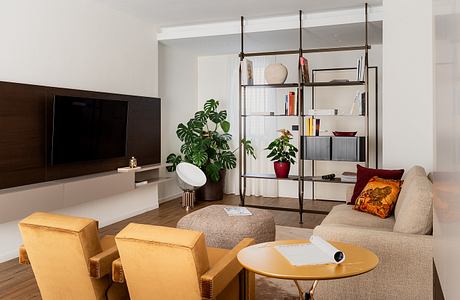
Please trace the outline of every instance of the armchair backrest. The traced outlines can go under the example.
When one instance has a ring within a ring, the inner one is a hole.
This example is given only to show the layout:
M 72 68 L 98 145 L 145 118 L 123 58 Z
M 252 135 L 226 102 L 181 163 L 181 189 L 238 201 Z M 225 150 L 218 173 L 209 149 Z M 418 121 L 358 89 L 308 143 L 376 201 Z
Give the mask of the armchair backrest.
M 43 299 L 104 299 L 106 290 L 110 282 L 110 278 L 96 279 L 90 278 L 89 271 L 89 258 L 102 251 L 98 233 L 98 225 L 95 220 L 41 212 L 37 212 L 23 219 L 19 224 L 20 229 L 27 254 Z
M 120 232 L 115 238 L 119 252 L 128 289 L 132 300 L 153 299 L 201 299 L 200 282 L 201 275 L 209 270 L 209 261 L 203 233 L 194 231 L 158 226 L 131 223 Z

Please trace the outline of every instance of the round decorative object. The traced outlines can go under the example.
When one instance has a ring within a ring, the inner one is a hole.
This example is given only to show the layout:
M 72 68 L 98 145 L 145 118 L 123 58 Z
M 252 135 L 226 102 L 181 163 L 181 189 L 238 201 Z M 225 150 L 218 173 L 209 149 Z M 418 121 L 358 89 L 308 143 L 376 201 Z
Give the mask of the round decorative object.
M 286 79 L 288 74 L 288 70 L 287 67 L 282 64 L 278 63 L 268 65 L 265 69 L 264 74 L 265 79 L 268 84 L 282 84 L 284 83 Z
M 137 160 L 133 155 L 129 161 L 129 167 L 132 168 L 136 168 L 137 166 Z
M 194 165 L 186 162 L 182 162 L 177 165 L 176 169 L 177 177 L 177 181 L 180 188 L 184 191 L 193 191 L 206 184 L 206 177 L 204 173 L 201 169 Z

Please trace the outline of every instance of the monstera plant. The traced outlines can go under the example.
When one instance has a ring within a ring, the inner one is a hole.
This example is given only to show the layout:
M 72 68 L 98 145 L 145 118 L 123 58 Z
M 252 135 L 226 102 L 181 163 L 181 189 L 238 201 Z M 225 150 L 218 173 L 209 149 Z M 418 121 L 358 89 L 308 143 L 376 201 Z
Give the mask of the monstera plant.
M 191 163 L 197 166 L 203 170 L 209 180 L 203 189 L 208 189 L 208 193 L 204 192 L 204 200 L 218 200 L 223 194 L 223 178 L 226 170 L 235 168 L 237 164 L 235 153 L 238 149 L 231 150 L 229 144 L 232 138 L 230 132 L 230 124 L 227 120 L 227 110 L 218 110 L 219 106 L 219 101 L 211 99 L 205 102 L 203 109 L 195 113 L 193 117 L 186 124 L 180 123 L 177 128 L 176 132 L 177 136 L 183 144 L 180 149 L 180 154 L 169 153 L 166 162 L 172 164 L 166 168 L 170 172 L 175 171 L 177 165 L 183 161 Z M 246 154 L 255 158 L 255 153 L 250 141 L 242 139 L 240 146 L 244 147 Z

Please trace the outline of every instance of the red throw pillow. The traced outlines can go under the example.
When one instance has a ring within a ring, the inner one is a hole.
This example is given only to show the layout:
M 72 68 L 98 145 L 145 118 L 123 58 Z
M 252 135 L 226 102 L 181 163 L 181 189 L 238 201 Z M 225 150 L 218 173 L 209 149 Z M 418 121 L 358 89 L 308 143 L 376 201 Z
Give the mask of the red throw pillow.
M 356 200 L 359 196 L 369 181 L 372 177 L 376 176 L 383 179 L 401 180 L 405 169 L 393 170 L 377 169 L 367 168 L 357 164 L 357 181 L 354 188 L 353 195 L 349 204 L 354 205 Z

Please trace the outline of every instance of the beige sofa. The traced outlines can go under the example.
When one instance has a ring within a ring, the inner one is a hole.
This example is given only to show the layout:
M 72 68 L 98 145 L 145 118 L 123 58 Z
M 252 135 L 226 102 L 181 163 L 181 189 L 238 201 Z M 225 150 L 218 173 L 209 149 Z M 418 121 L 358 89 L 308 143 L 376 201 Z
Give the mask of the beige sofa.
M 380 260 L 379 264 L 376 269 L 366 274 L 352 278 L 320 282 L 316 293 L 318 299 L 432 299 L 432 273 L 432 191 L 431 183 L 422 167 L 416 166 L 406 172 L 403 184 L 393 216 L 384 219 L 361 212 L 353 210 L 351 205 L 344 204 L 334 207 L 321 224 L 314 229 L 314 233 L 326 239 L 351 243 L 365 247 L 376 253 Z

